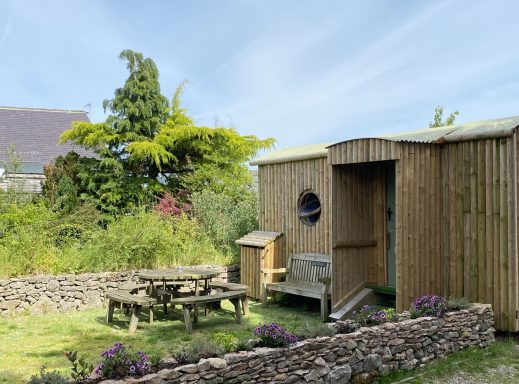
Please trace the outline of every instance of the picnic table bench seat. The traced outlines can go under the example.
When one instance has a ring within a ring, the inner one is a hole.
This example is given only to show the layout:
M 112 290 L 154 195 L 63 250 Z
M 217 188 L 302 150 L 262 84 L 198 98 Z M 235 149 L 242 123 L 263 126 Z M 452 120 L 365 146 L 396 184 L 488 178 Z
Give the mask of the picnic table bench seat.
M 310 253 L 294 254 L 289 257 L 287 268 L 267 269 L 260 271 L 265 274 L 286 274 L 286 280 L 281 282 L 268 283 L 264 283 L 262 288 L 263 304 L 267 306 L 267 297 L 269 291 L 276 291 L 306 297 L 320 299 L 321 303 L 321 317 L 324 322 L 328 316 L 328 299 L 330 298 L 331 272 L 331 259 L 329 255 Z
M 218 293 L 210 295 L 182 297 L 175 297 L 170 300 L 171 305 L 182 305 L 186 330 L 190 333 L 193 329 L 193 323 L 191 320 L 191 313 L 192 309 L 199 305 L 218 302 L 225 300 L 229 300 L 234 305 L 236 321 L 240 325 L 242 321 L 242 314 L 241 307 L 242 297 L 247 295 L 245 290 L 241 290 L 239 291 L 230 291 Z M 196 323 L 196 316 L 194 321 Z M 246 311 L 248 314 L 248 309 Z
M 109 290 L 106 294 L 108 301 L 107 323 L 111 323 L 113 320 L 113 315 L 116 304 L 128 305 L 133 308 L 129 326 L 129 333 L 131 334 L 135 333 L 141 312 L 142 307 L 149 307 L 149 322 L 153 323 L 153 306 L 157 303 L 157 299 L 149 296 L 137 295 L 124 290 Z
M 248 294 L 249 286 L 243 284 L 223 282 L 218 281 L 209 283 L 209 288 L 214 289 L 220 290 L 224 292 L 231 291 L 244 291 Z M 245 293 L 241 298 L 242 311 L 244 316 L 248 316 L 248 297 Z

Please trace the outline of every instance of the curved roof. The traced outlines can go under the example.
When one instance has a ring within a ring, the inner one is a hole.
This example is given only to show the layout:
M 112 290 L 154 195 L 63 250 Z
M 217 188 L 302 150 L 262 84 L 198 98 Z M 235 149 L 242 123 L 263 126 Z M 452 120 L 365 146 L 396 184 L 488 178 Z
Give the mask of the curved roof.
M 519 116 L 512 116 L 512 117 L 472 122 L 450 126 L 417 130 L 385 135 L 377 137 L 370 137 L 373 139 L 381 139 L 396 142 L 431 143 L 436 144 L 440 144 L 448 142 L 458 142 L 511 136 L 516 128 L 519 127 Z M 369 138 L 356 138 L 335 143 L 330 146 L 350 141 L 362 139 L 371 139 Z
M 282 149 L 271 152 L 251 162 L 250 165 L 263 165 L 281 163 L 320 158 L 327 158 L 327 147 L 331 144 L 309 144 L 311 145 L 296 146 Z

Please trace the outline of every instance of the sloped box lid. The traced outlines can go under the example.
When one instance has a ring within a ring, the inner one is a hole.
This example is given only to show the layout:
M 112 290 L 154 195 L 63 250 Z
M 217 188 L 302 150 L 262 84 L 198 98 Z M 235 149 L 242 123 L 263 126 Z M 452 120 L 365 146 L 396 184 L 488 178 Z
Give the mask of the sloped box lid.
M 236 240 L 236 244 L 247 246 L 262 248 L 266 246 L 277 239 L 282 236 L 282 233 L 278 232 L 254 231 L 251 232 L 238 240 Z

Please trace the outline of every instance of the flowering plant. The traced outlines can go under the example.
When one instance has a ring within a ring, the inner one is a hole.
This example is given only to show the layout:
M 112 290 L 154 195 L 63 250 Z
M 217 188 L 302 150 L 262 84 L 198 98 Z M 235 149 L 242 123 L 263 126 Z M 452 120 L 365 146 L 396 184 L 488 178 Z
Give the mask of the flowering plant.
M 263 346 L 270 347 L 277 347 L 286 346 L 290 344 L 294 343 L 298 341 L 297 337 L 289 332 L 285 329 L 279 325 L 275 323 L 260 325 L 253 330 L 253 335 L 259 337 Z
M 424 317 L 425 316 L 442 317 L 446 311 L 445 298 L 441 296 L 433 295 L 424 295 L 415 299 L 411 307 L 410 312 L 412 318 Z
M 363 325 L 374 325 L 386 322 L 387 321 L 391 321 L 394 315 L 394 310 L 388 309 L 380 309 L 375 306 L 369 305 L 364 305 L 360 310 L 353 313 L 352 319 Z
M 103 358 L 103 362 L 96 368 L 95 373 L 105 378 L 121 378 L 127 376 L 142 376 L 151 372 L 152 366 L 148 356 L 142 352 L 134 352 L 129 348 L 124 347 L 122 343 L 119 342 L 114 344 L 111 348 L 100 354 Z

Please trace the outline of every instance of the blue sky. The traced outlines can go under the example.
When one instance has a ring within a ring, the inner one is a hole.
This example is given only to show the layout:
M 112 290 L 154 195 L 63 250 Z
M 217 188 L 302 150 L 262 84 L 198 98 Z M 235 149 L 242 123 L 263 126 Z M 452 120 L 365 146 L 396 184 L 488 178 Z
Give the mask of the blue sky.
M 155 61 L 160 71 L 163 94 L 169 97 L 184 78 L 190 81 L 183 102 L 199 124 L 213 126 L 216 119 L 232 125 L 241 133 L 276 138 L 278 148 L 294 145 L 334 141 L 426 127 L 431 119 L 436 105 L 444 105 L 447 111 L 460 110 L 459 122 L 519 115 L 519 1 L 316 1 L 293 0 L 101 1 L 89 0 L 47 1 L 1 0 L 0 8 L 0 105 L 73 109 L 85 109 L 88 102 L 92 104 L 92 121 L 103 121 L 102 99 L 112 97 L 114 88 L 122 85 L 127 75 L 124 64 L 118 58 L 119 51 L 128 48 L 142 52 Z

